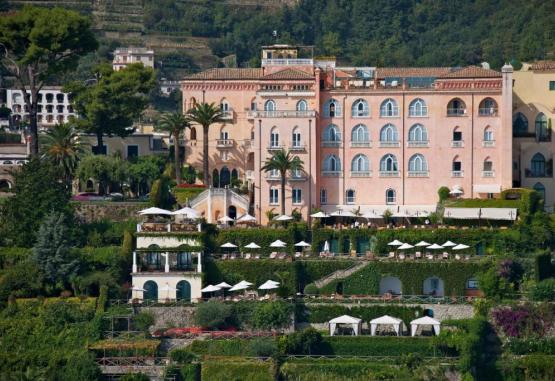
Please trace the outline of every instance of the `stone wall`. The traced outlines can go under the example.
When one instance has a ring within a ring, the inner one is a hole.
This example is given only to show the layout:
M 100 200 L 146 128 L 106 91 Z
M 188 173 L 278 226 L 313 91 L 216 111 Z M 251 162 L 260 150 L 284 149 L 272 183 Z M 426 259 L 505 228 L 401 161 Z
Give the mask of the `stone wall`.
M 139 307 L 139 312 L 146 312 L 150 313 L 154 316 L 155 320 L 153 328 L 154 330 L 162 328 L 175 327 L 190 327 L 195 326 L 194 317 L 196 309 L 195 307 Z
M 107 219 L 115 221 L 125 221 L 131 218 L 137 218 L 137 212 L 148 207 L 148 203 L 138 202 L 112 202 L 108 201 L 104 202 L 100 201 L 101 202 L 74 202 L 71 204 L 75 207 L 76 216 L 82 221 L 88 223 Z

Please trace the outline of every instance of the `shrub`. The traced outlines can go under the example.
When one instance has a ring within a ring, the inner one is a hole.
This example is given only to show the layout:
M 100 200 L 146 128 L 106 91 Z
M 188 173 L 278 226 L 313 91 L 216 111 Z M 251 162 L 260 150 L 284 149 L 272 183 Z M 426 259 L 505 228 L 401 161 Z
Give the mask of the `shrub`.
M 295 332 L 285 336 L 280 337 L 278 342 L 279 348 L 282 353 L 293 355 L 308 355 L 317 353 L 322 342 L 322 337 L 320 333 L 313 328 L 309 328 L 299 332 Z
M 539 282 L 532 288 L 530 295 L 531 299 L 537 301 L 555 301 L 555 277 L 550 279 L 546 279 Z
M 142 373 L 134 373 L 132 374 L 126 374 L 122 376 L 119 380 L 124 381 L 149 381 L 150 379 L 148 376 Z
M 281 379 L 285 381 L 325 381 L 329 380 L 340 381 L 366 381 L 389 380 L 415 380 L 414 373 L 405 368 L 400 368 L 396 365 L 378 363 L 361 360 L 345 360 L 339 361 L 335 359 L 329 360 L 322 360 L 303 360 L 287 361 L 280 369 Z
M 555 307 L 550 303 L 544 303 L 535 305 L 529 304 L 510 307 L 503 307 L 492 311 L 492 316 L 496 327 L 508 337 L 542 337 L 553 328 L 555 320 Z
M 536 255 L 534 259 L 536 280 L 541 281 L 551 277 L 552 273 L 551 255 L 550 251 L 546 251 Z
M 274 376 L 271 362 L 254 360 L 252 361 L 241 361 L 243 360 L 225 361 L 212 360 L 202 363 L 201 380 L 230 380 L 253 381 L 274 381 Z
M 442 202 L 448 199 L 449 197 L 450 191 L 448 187 L 444 186 L 443 186 L 438 189 L 438 191 L 439 201 Z
M 138 314 L 133 316 L 133 324 L 136 329 L 140 331 L 148 332 L 150 326 L 151 326 L 155 323 L 155 319 L 153 314 L 146 312 L 141 312 Z
M 256 339 L 251 341 L 249 345 L 248 350 L 249 355 L 257 357 L 272 357 L 278 354 L 278 347 L 274 339 L 260 338 L 262 339 Z
M 179 349 L 175 349 L 171 350 L 169 354 L 172 361 L 175 362 L 179 364 L 188 364 L 195 360 L 196 358 L 195 354 L 186 349 L 182 348 L 177 348 Z
M 311 283 L 304 287 L 304 294 L 307 295 L 317 295 L 319 294 L 319 290 L 314 283 Z
M 215 356 L 235 356 L 248 353 L 249 347 L 251 342 L 247 339 L 232 339 L 228 340 L 194 340 L 189 349 L 195 354 L 200 356 L 204 355 Z
M 292 309 L 292 305 L 284 301 L 274 301 L 276 302 L 259 303 L 255 309 L 252 318 L 252 325 L 256 328 L 267 330 L 277 329 L 290 326 L 292 322 L 291 317 Z
M 234 321 L 235 316 L 234 315 L 232 306 L 220 302 L 215 300 L 211 300 L 200 304 L 196 311 L 195 320 L 198 325 L 207 328 L 222 328 L 231 325 Z
M 555 338 L 537 338 L 525 339 L 511 338 L 505 342 L 504 346 L 504 350 L 516 355 L 524 355 L 534 353 L 538 353 L 551 355 L 555 355 Z

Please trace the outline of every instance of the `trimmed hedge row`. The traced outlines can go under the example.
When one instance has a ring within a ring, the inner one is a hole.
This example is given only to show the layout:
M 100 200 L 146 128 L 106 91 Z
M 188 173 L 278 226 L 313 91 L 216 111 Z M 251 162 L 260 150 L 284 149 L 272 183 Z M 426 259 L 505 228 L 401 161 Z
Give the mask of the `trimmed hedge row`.
M 411 379 L 411 373 L 408 369 L 404 368 L 399 369 L 394 365 L 381 364 L 358 360 L 345 360 L 341 361 L 333 360 L 297 360 L 284 362 L 279 371 L 283 381 L 326 381 L 330 380 L 339 381 L 354 381 L 389 380 L 407 380 Z
M 337 282 L 342 282 L 344 295 L 378 295 L 380 279 L 385 276 L 398 277 L 402 284 L 402 293 L 408 295 L 423 295 L 423 282 L 430 277 L 438 277 L 444 281 L 444 291 L 446 296 L 457 296 L 464 295 L 467 280 L 475 276 L 487 265 L 483 263 L 469 262 L 370 262 L 366 266 L 343 280 L 332 282 L 321 289 L 322 293 L 330 294 L 336 292 Z
M 365 306 L 356 306 L 352 307 L 339 305 L 306 305 L 304 313 L 300 317 L 302 321 L 306 321 L 310 323 L 325 323 L 334 318 L 345 314 L 356 317 L 361 318 L 364 322 L 368 322 L 373 319 L 385 315 L 393 316 L 402 319 L 407 327 L 412 320 L 423 315 L 424 310 L 420 307 L 390 306 L 375 305 Z
M 443 354 L 440 350 L 433 345 L 433 338 L 423 337 L 403 337 L 351 336 L 334 336 L 332 337 L 324 337 L 321 346 L 322 350 L 320 354 L 327 355 L 342 355 L 347 356 L 351 355 L 364 356 L 397 356 L 406 355 L 412 353 L 417 353 L 422 356 L 429 357 Z
M 232 360 L 210 360 L 206 361 L 202 364 L 201 379 L 204 380 L 230 380 L 253 381 L 274 381 L 273 367 L 271 362 L 267 361 L 259 361 L 255 360 L 249 361 L 239 358 Z
M 197 355 L 204 356 L 206 355 L 211 356 L 230 356 L 247 355 L 251 340 L 247 339 L 230 339 L 228 340 L 197 340 L 193 341 L 189 348 L 190 351 Z

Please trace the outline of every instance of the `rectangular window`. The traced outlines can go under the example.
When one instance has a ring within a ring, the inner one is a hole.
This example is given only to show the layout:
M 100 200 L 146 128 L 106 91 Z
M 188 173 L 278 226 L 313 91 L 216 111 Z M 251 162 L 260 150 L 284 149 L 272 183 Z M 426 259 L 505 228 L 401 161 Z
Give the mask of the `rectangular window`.
M 270 204 L 273 205 L 278 205 L 278 202 L 279 192 L 277 188 L 271 188 L 270 191 Z
M 301 189 L 293 189 L 292 192 L 292 200 L 293 204 L 300 204 L 302 201 L 302 193 Z
M 462 132 L 458 131 L 454 131 L 456 132 L 453 132 L 453 141 L 462 141 Z
M 323 204 L 327 204 L 327 193 L 326 189 L 321 189 L 320 194 L 320 203 Z
M 152 148 L 154 151 L 158 151 L 163 150 L 163 140 L 161 139 L 153 139 L 152 142 Z
M 461 171 L 462 166 L 461 163 L 462 162 L 456 161 L 454 163 L 453 161 L 452 170 L 455 171 Z
M 139 156 L 139 152 L 138 145 L 128 145 L 127 148 L 127 159 L 131 159 L 136 158 Z
M 469 279 L 467 282 L 467 289 L 478 289 L 479 287 L 479 283 L 477 279 Z
M 555 81 L 549 81 L 549 90 L 551 91 L 555 91 Z
M 107 146 L 105 145 L 103 145 L 101 150 L 99 150 L 98 146 L 93 146 L 92 149 L 93 153 L 96 154 L 100 154 L 107 155 Z

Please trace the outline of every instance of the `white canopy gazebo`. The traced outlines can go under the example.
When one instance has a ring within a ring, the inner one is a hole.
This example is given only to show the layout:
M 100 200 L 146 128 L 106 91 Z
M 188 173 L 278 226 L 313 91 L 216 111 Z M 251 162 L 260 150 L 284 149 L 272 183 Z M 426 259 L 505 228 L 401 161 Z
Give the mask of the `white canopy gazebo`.
M 280 283 L 275 281 L 269 280 L 258 287 L 258 289 L 263 290 L 268 290 L 275 289 L 279 288 Z
M 166 215 L 168 216 L 174 214 L 171 211 L 155 207 L 149 207 L 151 208 L 144 209 L 138 212 L 138 214 L 143 215 Z
M 393 327 L 397 335 L 400 336 L 402 329 L 403 321 L 400 319 L 386 315 L 379 317 L 374 319 L 370 321 L 371 335 L 375 336 L 378 325 L 388 325 Z
M 246 214 L 237 219 L 237 223 L 254 223 L 257 221 L 256 217 L 253 216 L 249 214 Z
M 260 249 L 261 247 L 255 243 L 253 242 L 250 243 L 243 247 L 249 249 Z
M 248 288 L 253 284 L 248 282 L 243 280 L 244 281 L 239 282 L 229 289 L 229 291 L 239 291 L 248 289 Z
M 336 318 L 330 320 L 329 323 L 330 336 L 334 336 L 336 328 L 338 324 L 346 325 L 350 325 L 354 332 L 355 336 L 359 336 L 361 332 L 362 320 L 348 315 L 343 315 Z
M 421 326 L 430 326 L 432 327 L 435 334 L 435 335 L 439 335 L 440 331 L 440 327 L 441 323 L 437 320 L 428 316 L 425 316 L 411 321 L 410 323 L 411 329 L 411 336 L 415 336 L 417 332 L 418 327 Z

